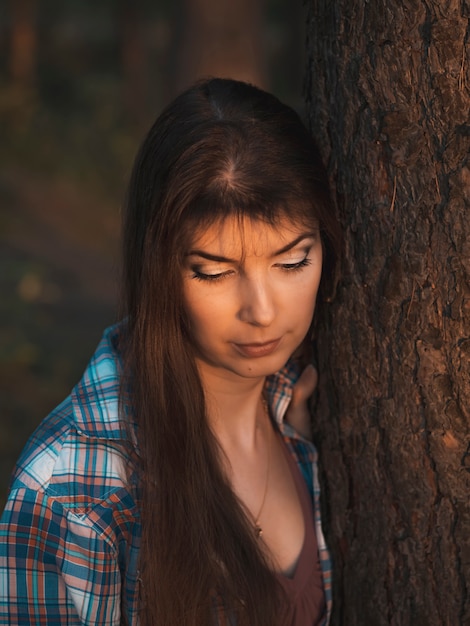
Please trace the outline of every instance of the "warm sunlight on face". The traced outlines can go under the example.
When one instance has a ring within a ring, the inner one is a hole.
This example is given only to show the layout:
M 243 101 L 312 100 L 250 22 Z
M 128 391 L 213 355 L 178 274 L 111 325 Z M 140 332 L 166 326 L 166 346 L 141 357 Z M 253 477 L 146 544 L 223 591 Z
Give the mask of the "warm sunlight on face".
M 322 247 L 318 228 L 308 228 L 284 219 L 274 227 L 260 221 L 231 217 L 216 223 L 196 236 L 186 257 L 184 273 L 184 294 L 192 331 L 198 351 L 197 360 L 201 372 L 222 377 L 264 377 L 280 369 L 300 344 L 308 331 L 313 315 L 322 266 Z

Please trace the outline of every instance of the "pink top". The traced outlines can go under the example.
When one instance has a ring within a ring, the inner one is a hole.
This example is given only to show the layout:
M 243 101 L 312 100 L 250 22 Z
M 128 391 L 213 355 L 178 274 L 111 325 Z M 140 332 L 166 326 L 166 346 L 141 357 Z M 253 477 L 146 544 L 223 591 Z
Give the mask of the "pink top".
M 289 577 L 281 573 L 277 574 L 277 578 L 284 590 L 287 598 L 284 609 L 283 626 L 316 626 L 320 624 L 325 612 L 325 601 L 322 572 L 319 559 L 317 541 L 314 526 L 313 508 L 306 485 L 294 460 L 291 456 L 283 440 L 282 447 L 285 453 L 296 487 L 303 512 L 305 531 L 304 541 L 293 576 Z

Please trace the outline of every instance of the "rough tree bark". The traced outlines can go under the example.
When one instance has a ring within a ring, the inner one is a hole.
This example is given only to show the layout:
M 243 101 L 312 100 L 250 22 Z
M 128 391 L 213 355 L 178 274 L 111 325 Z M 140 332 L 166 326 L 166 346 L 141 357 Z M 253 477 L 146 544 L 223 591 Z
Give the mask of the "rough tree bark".
M 457 626 L 470 624 L 470 218 L 470 51 L 469 0 L 309 0 L 308 33 L 309 62 L 306 89 L 310 123 L 328 163 L 346 239 L 342 276 L 318 345 L 322 379 L 315 433 L 321 452 L 325 500 L 328 510 L 327 535 L 335 558 L 334 625 L 361 626 Z

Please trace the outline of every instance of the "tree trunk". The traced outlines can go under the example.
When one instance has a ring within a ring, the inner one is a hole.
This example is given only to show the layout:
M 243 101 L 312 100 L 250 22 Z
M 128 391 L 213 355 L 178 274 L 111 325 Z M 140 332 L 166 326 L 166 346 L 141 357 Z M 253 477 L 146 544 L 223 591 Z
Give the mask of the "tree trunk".
M 10 0 L 11 24 L 9 58 L 8 62 L 9 66 L 9 73 L 13 84 L 21 88 L 30 89 L 34 86 L 36 66 L 37 35 L 36 30 L 36 0 Z
M 334 625 L 361 626 L 462 626 L 470 624 L 470 210 L 470 51 L 469 0 L 309 0 L 307 99 L 310 123 L 329 166 L 339 214 L 346 234 L 341 279 L 319 340 L 321 386 L 314 431 L 321 455 L 327 538 L 334 554 Z
M 124 107 L 131 122 L 137 128 L 145 128 L 148 122 L 147 117 L 147 90 L 146 85 L 148 78 L 146 71 L 146 55 L 143 24 L 138 4 L 124 0 L 120 0 L 117 4 L 120 46 L 123 78 L 123 95 Z
M 181 33 L 182 37 L 178 77 L 176 81 L 176 91 L 180 90 L 198 78 L 213 76 L 228 77 L 247 81 L 262 86 L 266 84 L 266 75 L 262 42 L 262 23 L 264 0 L 183 0 L 183 17 L 185 22 Z

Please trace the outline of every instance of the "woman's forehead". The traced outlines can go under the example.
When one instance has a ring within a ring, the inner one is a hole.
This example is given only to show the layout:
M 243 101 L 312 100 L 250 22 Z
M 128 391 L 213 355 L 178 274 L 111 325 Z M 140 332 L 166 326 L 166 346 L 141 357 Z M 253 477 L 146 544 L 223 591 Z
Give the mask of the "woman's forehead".
M 228 256 L 260 251 L 266 248 L 280 248 L 302 235 L 308 236 L 318 226 L 313 219 L 308 225 L 298 219 L 294 220 L 286 216 L 279 217 L 273 224 L 264 220 L 247 216 L 229 216 L 222 219 L 219 219 L 203 228 L 196 229 L 190 240 L 190 253 L 199 250 L 212 250 Z

